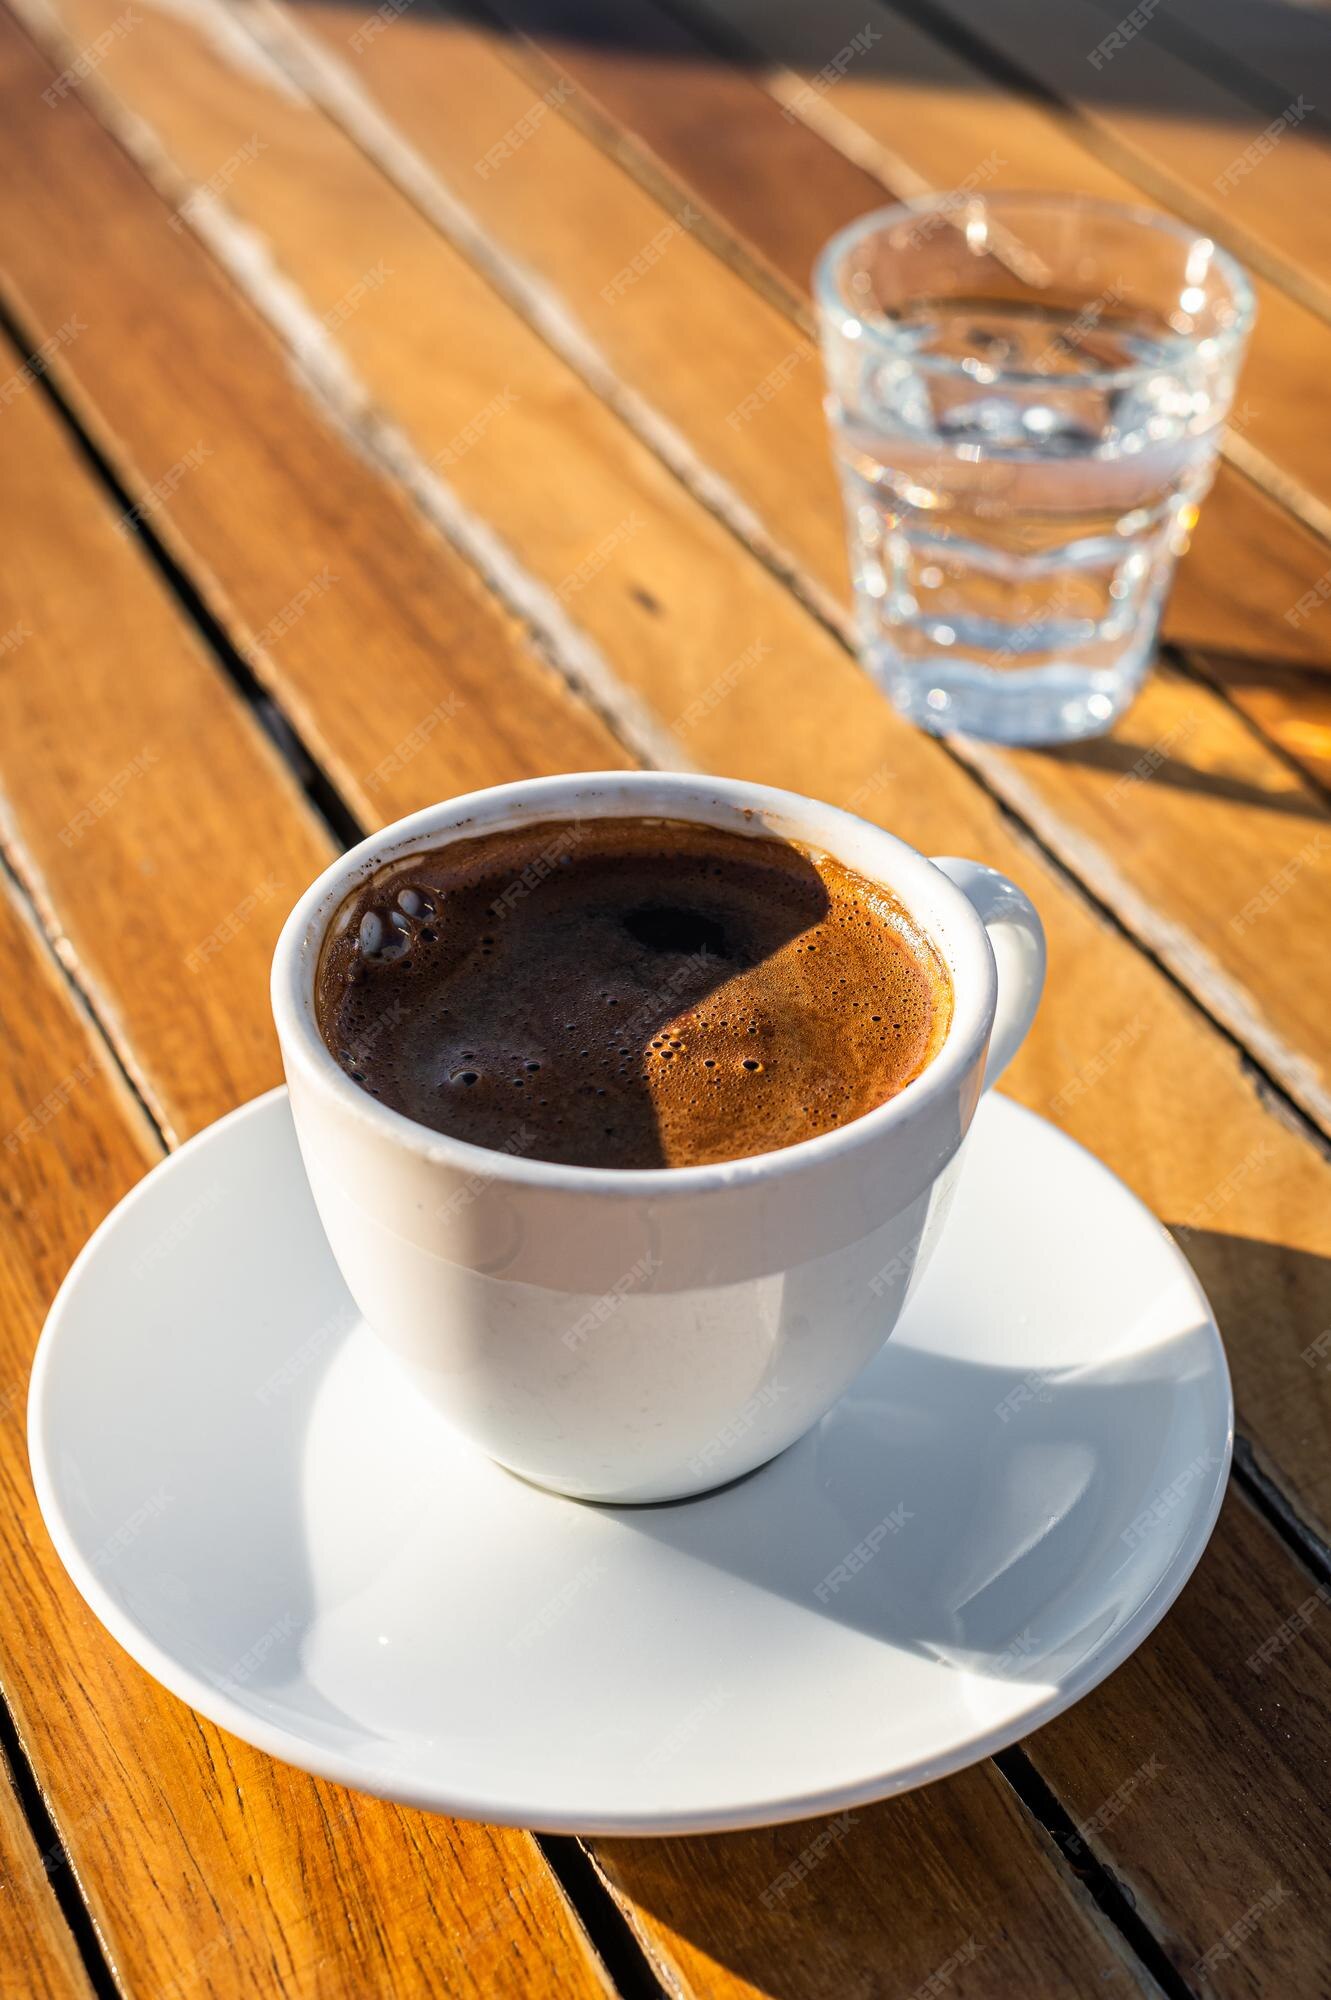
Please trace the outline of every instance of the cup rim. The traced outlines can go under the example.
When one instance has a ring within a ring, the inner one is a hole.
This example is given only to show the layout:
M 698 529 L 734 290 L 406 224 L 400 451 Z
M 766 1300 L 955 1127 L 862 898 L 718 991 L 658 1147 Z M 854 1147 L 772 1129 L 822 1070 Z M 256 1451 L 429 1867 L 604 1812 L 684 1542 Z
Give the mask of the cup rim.
M 1151 362 L 1110 369 L 1088 368 L 1053 377 L 1029 371 L 996 369 L 993 381 L 1023 384 L 1054 383 L 1060 388 L 1121 387 L 1154 374 L 1174 355 L 1183 356 L 1211 343 L 1221 353 L 1242 350 L 1255 320 L 1256 300 L 1252 284 L 1242 264 L 1212 236 L 1182 220 L 1144 206 L 1055 191 L 1002 188 L 989 192 L 941 192 L 871 210 L 843 226 L 821 247 L 813 267 L 813 291 L 819 313 L 841 338 L 853 324 L 855 334 L 899 359 L 904 349 L 887 328 L 858 314 L 835 278 L 838 261 L 860 239 L 912 217 L 992 209 L 998 212 L 1019 205 L 1068 211 L 1140 226 L 1154 234 L 1171 236 L 1184 244 L 1209 242 L 1216 266 L 1222 271 L 1236 309 L 1233 324 L 1205 337 L 1177 334 Z M 922 373 L 951 375 L 961 372 L 961 364 L 953 357 L 910 354 L 911 367 Z
M 647 769 L 562 774 L 490 787 L 437 802 L 384 827 L 335 859 L 297 900 L 279 934 L 271 970 L 271 1003 L 285 1065 L 373 1134 L 430 1163 L 529 1188 L 657 1200 L 677 1199 L 800 1173 L 869 1147 L 919 1119 L 949 1089 L 957 1091 L 986 1052 L 997 1001 L 997 967 L 986 928 L 967 897 L 934 862 L 872 821 L 792 792 L 731 779 Z M 845 850 L 817 833 L 819 826 L 842 834 L 847 847 L 882 857 L 870 866 L 855 858 L 848 864 L 899 896 L 943 959 L 952 982 L 953 1014 L 944 1044 L 921 1072 L 892 1098 L 846 1124 L 775 1150 L 707 1164 L 639 1169 L 559 1163 L 488 1148 L 435 1131 L 379 1102 L 344 1073 L 320 1035 L 313 1005 L 314 978 L 328 921 L 359 883 L 389 863 L 457 837 L 525 822 L 594 816 L 692 819 L 750 835 L 773 834 L 846 860 Z

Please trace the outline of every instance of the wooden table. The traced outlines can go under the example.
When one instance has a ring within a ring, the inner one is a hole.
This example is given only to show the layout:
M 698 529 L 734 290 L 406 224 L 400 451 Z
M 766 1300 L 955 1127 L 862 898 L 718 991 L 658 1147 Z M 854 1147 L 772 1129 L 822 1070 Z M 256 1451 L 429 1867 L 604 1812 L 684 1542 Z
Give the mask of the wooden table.
M 932 0 L 905 17 L 871 0 L 513 1 L 483 24 L 431 1 L 11 0 L 0 11 L 0 775 L 7 1030 L 0 1045 L 0 1376 L 5 1784 L 0 1782 L 0 1990 L 7 1996 L 655 1996 L 1326 1995 L 1331 1726 L 1331 1009 L 1331 448 L 1331 23 L 1283 0 L 1150 0 Z M 919 1794 L 861 1812 L 788 1896 L 762 1899 L 817 1827 L 682 1841 L 572 1841 L 451 1823 L 337 1791 L 233 1741 L 154 1686 L 99 1628 L 59 1568 L 36 1513 L 23 1439 L 25 1376 L 46 1304 L 88 1230 L 166 1149 L 279 1078 L 265 973 L 282 914 L 338 843 L 439 796 L 532 773 L 640 762 L 696 766 L 816 793 L 886 823 L 926 850 L 982 855 L 1030 888 L 1051 934 L 1050 993 L 1008 1088 L 1091 1146 L 1178 1232 L 1216 1305 L 1235 1373 L 1240 1436 L 1232 1491 L 1213 1544 L 1178 1606 L 1126 1667 L 1022 1747 Z M 849 652 L 842 529 L 823 433 L 805 282 L 819 240 L 886 195 L 1008 183 L 1169 205 L 1233 246 L 1256 272 L 1261 314 L 1221 472 L 1173 598 L 1160 671 L 1112 738 L 1055 755 L 940 745 L 900 724 Z

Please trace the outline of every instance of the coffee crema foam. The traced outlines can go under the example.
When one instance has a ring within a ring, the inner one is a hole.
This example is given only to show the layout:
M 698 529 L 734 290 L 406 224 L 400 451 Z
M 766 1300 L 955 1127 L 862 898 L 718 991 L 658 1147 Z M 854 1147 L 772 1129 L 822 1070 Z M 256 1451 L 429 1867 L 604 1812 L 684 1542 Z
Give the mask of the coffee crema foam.
M 379 1101 L 427 1127 L 487 1149 L 568 1164 L 629 1169 L 707 1164 L 777 1150 L 853 1121 L 892 1097 L 923 1069 L 944 1041 L 953 1011 L 950 978 L 928 938 L 892 894 L 839 863 L 782 840 L 661 819 L 600 817 L 534 824 L 457 840 L 384 867 L 340 907 L 323 947 L 315 985 L 321 1037 L 345 1072 Z

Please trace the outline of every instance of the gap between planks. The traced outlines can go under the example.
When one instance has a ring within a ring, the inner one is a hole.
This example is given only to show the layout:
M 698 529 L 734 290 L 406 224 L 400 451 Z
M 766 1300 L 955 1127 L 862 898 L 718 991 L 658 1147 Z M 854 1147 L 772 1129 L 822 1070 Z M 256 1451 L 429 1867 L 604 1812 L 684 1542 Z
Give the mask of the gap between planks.
M 995 1754 L 993 1763 L 1028 1815 L 1042 1828 L 1062 1861 L 1078 1879 L 1105 1922 L 1115 1930 L 1153 1980 L 1165 2000 L 1198 2000 L 1193 1987 L 1184 1979 L 1106 1863 L 1091 1851 L 1051 1786 L 1041 1777 L 1020 1743 Z M 1085 1858 L 1076 1860 L 1079 1851 Z
M 0 1769 L 0 1783 L 11 1781 L 26 1827 L 43 1862 L 43 1869 L 96 2000 L 119 2000 L 122 1991 L 55 1815 L 29 1757 L 6 1691 L 0 1688 L 0 1764 L 8 1765 L 8 1778 Z M 145 1150 L 165 1155 L 167 1145 L 163 1134 L 72 967 L 58 945 L 15 865 L 7 817 L 0 825 L 0 895 L 7 895 L 22 924 L 30 930 L 35 948 L 49 960 L 64 987 L 90 1049 L 97 1053 L 130 1122 L 147 1142 Z
M 40 1861 L 40 1878 L 53 1896 L 95 2000 L 121 2000 L 121 1991 L 101 1938 L 81 1890 L 74 1864 L 24 1747 L 6 1696 L 0 1699 L 0 1784 L 10 1784 Z M 21 890 L 15 884 L 12 896 L 23 917 L 37 928 Z M 108 1050 L 109 1061 L 114 1064 L 114 1054 Z M 41 936 L 42 946 L 50 942 Z

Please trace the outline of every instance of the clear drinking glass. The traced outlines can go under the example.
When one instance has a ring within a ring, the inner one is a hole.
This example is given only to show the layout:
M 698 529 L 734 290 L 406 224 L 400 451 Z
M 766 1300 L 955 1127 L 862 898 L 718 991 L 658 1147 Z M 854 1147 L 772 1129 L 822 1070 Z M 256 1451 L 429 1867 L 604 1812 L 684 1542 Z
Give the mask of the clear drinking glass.
M 822 251 L 815 275 L 833 445 L 845 494 L 861 656 L 904 714 L 927 728 L 1034 745 L 1104 732 L 1132 700 L 1148 670 L 1167 586 L 1209 484 L 1255 306 L 1242 267 L 1204 235 L 1153 213 L 1057 194 L 942 195 L 873 213 L 843 229 Z

